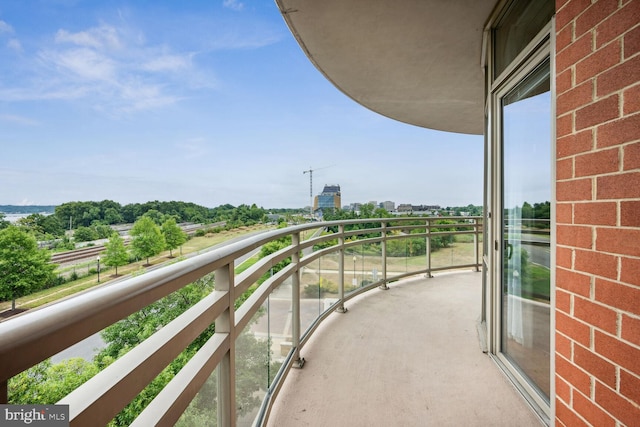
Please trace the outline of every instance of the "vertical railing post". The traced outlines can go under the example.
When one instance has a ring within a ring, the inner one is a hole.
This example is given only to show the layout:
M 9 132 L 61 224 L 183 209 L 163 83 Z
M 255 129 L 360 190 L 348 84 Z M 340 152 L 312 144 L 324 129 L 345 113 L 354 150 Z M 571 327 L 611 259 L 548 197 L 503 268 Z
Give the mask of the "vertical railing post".
M 431 228 L 430 221 L 428 218 L 426 221 L 426 231 L 427 235 L 426 240 L 426 250 L 427 266 L 427 270 L 426 277 L 430 278 L 433 277 L 431 273 Z
M 338 227 L 339 231 L 338 232 L 338 248 L 339 246 L 338 255 L 339 253 L 338 262 L 338 268 L 339 272 L 338 279 L 338 299 L 339 297 L 338 306 L 335 310 L 340 313 L 345 313 L 349 310 L 344 306 L 344 278 L 345 274 L 344 267 L 344 241 L 345 243 L 344 235 L 345 227 L 341 223 Z
M 300 291 L 301 273 L 299 265 L 300 265 L 300 255 L 301 251 L 300 246 L 300 232 L 292 233 L 292 244 L 296 249 L 292 256 L 292 263 L 297 266 L 292 277 L 292 345 L 294 349 L 293 361 L 294 359 L 293 367 L 298 368 L 302 368 L 304 365 L 305 359 L 300 357 L 301 316 L 300 299 Z
M 387 284 L 387 256 L 386 243 L 387 235 L 386 226 L 386 222 L 381 222 L 382 236 L 381 246 L 382 268 L 382 273 L 383 281 L 379 288 L 383 290 L 388 290 L 389 288 Z
M 479 252 L 478 248 L 479 240 L 479 224 L 477 219 L 473 219 L 474 229 L 474 246 L 475 264 L 475 268 L 476 272 L 479 272 Z
M 235 322 L 234 317 L 234 305 L 235 301 L 234 292 L 234 265 L 233 261 L 215 271 L 215 291 L 228 292 L 228 307 L 215 321 L 215 333 L 227 333 L 229 337 L 229 350 L 224 356 L 217 369 L 218 373 L 217 378 L 218 400 L 217 417 L 219 426 L 228 426 L 233 427 L 236 425 L 235 382 L 235 340 L 236 336 L 234 329 Z

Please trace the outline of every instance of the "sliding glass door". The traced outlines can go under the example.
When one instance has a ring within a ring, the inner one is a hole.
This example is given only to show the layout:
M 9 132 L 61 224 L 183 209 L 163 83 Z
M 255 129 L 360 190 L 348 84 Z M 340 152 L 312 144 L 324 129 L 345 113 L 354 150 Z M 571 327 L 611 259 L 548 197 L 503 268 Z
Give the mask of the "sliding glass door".
M 550 271 L 551 153 L 551 113 L 550 64 L 548 58 L 539 63 L 530 65 L 529 70 L 524 70 L 523 78 L 513 80 L 505 85 L 498 98 L 501 126 L 500 167 L 501 173 L 500 210 L 501 216 L 499 230 L 502 251 L 499 261 L 501 283 L 500 304 L 500 350 L 511 366 L 548 404 L 550 393 Z
M 491 243 L 484 246 L 484 259 L 487 271 L 485 292 L 488 350 L 544 421 L 551 423 L 554 388 L 552 380 L 553 329 L 554 253 L 553 215 L 555 210 L 553 185 L 554 137 L 554 86 L 552 77 L 553 61 L 555 1 L 512 0 L 503 3 L 489 19 L 485 48 L 488 58 L 486 75 L 487 125 L 486 181 L 488 186 L 486 219 L 489 224 L 484 236 Z

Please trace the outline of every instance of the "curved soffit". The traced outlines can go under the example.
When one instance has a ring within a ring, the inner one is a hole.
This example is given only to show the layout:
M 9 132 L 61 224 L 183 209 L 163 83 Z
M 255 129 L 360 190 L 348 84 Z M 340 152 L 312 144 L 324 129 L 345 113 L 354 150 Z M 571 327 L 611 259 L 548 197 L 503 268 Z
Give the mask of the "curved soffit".
M 336 87 L 365 107 L 396 120 L 431 129 L 472 134 L 483 134 L 484 77 L 481 64 L 482 38 L 484 26 L 497 0 L 404 0 L 400 1 L 376 0 L 275 0 L 289 27 L 310 60 Z

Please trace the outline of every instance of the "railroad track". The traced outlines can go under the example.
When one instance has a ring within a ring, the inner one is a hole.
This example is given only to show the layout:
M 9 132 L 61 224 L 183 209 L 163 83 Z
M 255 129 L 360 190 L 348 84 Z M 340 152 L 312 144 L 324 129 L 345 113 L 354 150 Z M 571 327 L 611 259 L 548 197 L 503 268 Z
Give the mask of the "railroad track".
M 51 263 L 59 264 L 63 264 L 75 261 L 96 257 L 105 250 L 105 246 L 101 244 L 97 245 L 60 253 L 53 254 L 51 258 Z M 198 229 L 207 227 L 224 226 L 227 222 L 220 222 L 212 224 L 204 225 L 200 224 L 184 223 L 179 224 L 183 231 L 189 235 L 194 235 Z M 124 243 L 126 247 L 129 243 L 129 236 L 124 236 Z M 124 226 L 119 232 L 126 230 L 128 231 L 131 227 Z
M 98 256 L 99 254 L 105 250 L 105 248 L 103 245 L 87 247 L 66 252 L 53 254 L 51 258 L 51 262 L 57 264 L 62 264 L 70 262 L 84 259 Z

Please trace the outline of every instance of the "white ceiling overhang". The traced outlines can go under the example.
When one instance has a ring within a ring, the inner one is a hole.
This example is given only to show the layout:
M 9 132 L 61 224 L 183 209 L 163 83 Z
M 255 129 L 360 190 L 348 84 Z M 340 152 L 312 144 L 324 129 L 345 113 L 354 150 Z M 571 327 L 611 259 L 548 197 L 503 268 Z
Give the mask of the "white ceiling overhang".
M 497 1 L 495 0 L 275 0 L 286 22 L 307 56 L 319 70 L 339 89 L 360 104 L 387 117 L 426 128 L 470 134 L 482 134 L 484 126 L 484 79 L 482 65 L 482 43 L 484 26 Z

